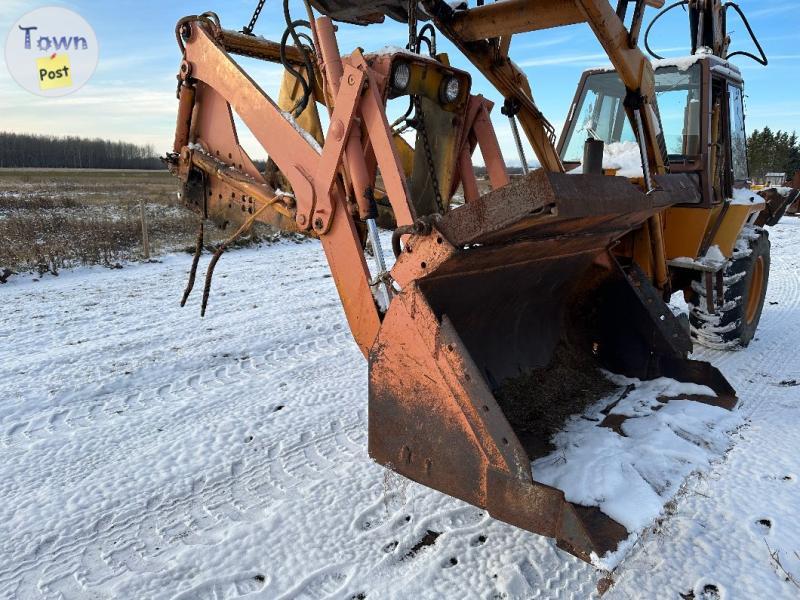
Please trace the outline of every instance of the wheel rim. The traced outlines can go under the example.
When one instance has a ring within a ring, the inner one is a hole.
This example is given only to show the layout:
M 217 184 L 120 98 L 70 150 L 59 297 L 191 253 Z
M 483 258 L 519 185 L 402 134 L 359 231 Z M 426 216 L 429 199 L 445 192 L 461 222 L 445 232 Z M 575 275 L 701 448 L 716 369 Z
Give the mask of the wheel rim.
M 756 317 L 761 301 L 761 297 L 763 292 L 764 282 L 764 258 L 759 255 L 755 263 L 747 300 L 746 315 L 746 321 L 748 325 L 752 324 Z

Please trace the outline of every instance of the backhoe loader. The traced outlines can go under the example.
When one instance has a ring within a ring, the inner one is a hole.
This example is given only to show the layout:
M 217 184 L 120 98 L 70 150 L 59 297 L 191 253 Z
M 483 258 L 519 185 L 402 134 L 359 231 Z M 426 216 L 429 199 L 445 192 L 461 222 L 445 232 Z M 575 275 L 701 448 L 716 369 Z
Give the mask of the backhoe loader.
M 441 0 L 375 0 L 365 1 L 313 0 L 305 4 L 307 18 L 293 18 L 285 1 L 286 31 L 278 43 L 251 34 L 263 0 L 243 32 L 223 28 L 215 13 L 184 17 L 175 27 L 182 58 L 178 79 L 179 108 L 174 146 L 166 161 L 182 183 L 182 201 L 202 217 L 242 231 L 257 221 L 320 239 L 355 342 L 369 362 L 369 454 L 374 460 L 413 480 L 488 510 L 493 517 L 556 540 L 560 547 L 585 560 L 613 551 L 629 532 L 596 507 L 569 503 L 561 490 L 536 482 L 531 467 L 552 432 L 525 421 L 529 402 L 549 416 L 592 402 L 609 389 L 599 367 L 645 380 L 663 376 L 709 387 L 714 393 L 692 399 L 732 410 L 737 395 L 716 367 L 687 358 L 692 348 L 689 322 L 672 312 L 666 302 L 675 291 L 684 290 L 693 306 L 691 329 L 698 341 L 747 343 L 760 315 L 769 267 L 768 240 L 754 224 L 768 204 L 759 196 L 739 201 L 734 189 L 746 179 L 740 73 L 726 59 L 725 7 L 716 0 L 688 0 L 693 55 L 683 62 L 652 65 L 637 45 L 646 7 L 662 7 L 661 0 L 549 0 L 452 5 Z M 513 35 L 578 23 L 588 23 L 614 67 L 585 74 L 558 145 L 554 130 L 535 103 L 528 80 L 509 55 Z M 521 149 L 520 127 L 542 167 L 511 179 L 492 124 L 493 101 L 472 92 L 471 74 L 455 68 L 436 47 L 436 34 L 446 37 L 496 89 Z M 335 21 L 378 27 L 387 17 L 409 23 L 407 47 L 341 54 Z M 232 58 L 237 55 L 280 63 L 286 70 L 276 102 Z M 270 156 L 262 173 L 240 145 L 232 116 L 235 111 Z M 639 171 L 631 176 L 603 162 L 608 150 L 627 142 L 634 150 Z M 675 123 L 666 119 L 659 103 L 674 91 L 685 115 Z M 490 189 L 482 193 L 472 164 L 478 149 L 486 166 Z M 389 101 L 407 102 L 408 110 L 392 123 L 386 115 Z M 386 261 L 379 229 L 390 228 L 394 265 Z M 224 245 L 209 264 L 203 302 L 205 310 L 213 267 Z M 518 382 L 526 381 L 527 399 L 507 393 Z M 194 283 L 197 255 L 184 299 Z M 324 135 L 319 110 L 328 112 Z M 453 202 L 459 189 L 465 202 Z

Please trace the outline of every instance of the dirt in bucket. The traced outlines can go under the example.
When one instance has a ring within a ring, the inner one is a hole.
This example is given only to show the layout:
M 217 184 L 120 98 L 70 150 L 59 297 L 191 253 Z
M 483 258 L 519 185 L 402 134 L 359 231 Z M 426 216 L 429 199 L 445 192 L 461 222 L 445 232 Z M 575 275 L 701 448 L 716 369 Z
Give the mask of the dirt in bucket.
M 606 378 L 591 355 L 577 350 L 571 345 L 562 340 L 556 347 L 549 367 L 534 369 L 505 381 L 496 393 L 497 400 L 506 417 L 532 460 L 549 454 L 554 448 L 550 438 L 563 427 L 569 416 L 583 412 L 587 406 L 615 391 L 619 387 Z

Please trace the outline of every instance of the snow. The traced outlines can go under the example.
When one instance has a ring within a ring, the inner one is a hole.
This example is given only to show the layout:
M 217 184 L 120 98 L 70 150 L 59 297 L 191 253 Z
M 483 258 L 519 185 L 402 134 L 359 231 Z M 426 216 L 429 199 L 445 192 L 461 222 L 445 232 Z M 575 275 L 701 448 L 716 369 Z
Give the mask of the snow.
M 751 190 L 746 188 L 735 188 L 733 191 L 733 196 L 731 200 L 731 205 L 748 205 L 758 203 L 762 203 L 765 201 L 762 197 Z
M 726 258 L 721 251 L 718 245 L 714 244 L 708 249 L 704 257 L 700 258 L 701 263 L 707 266 L 716 267 L 720 267 L 726 263 Z
M 700 47 L 694 55 L 689 55 L 674 57 L 668 57 L 661 59 L 649 59 L 654 69 L 676 67 L 679 71 L 684 72 L 703 59 L 713 55 L 713 51 L 706 47 Z M 592 71 L 611 72 L 617 71 L 614 65 L 608 63 L 594 67 L 584 71 L 584 73 Z M 735 70 L 737 68 L 725 62 L 721 63 L 727 65 Z
M 289 123 L 305 140 L 317 154 L 322 154 L 322 148 L 318 141 L 307 131 L 301 126 L 297 122 L 290 112 L 281 111 L 282 115 Z
M 550 455 L 536 461 L 532 466 L 535 479 L 564 491 L 567 500 L 583 505 L 600 507 L 603 512 L 625 526 L 634 538 L 661 513 L 662 509 L 677 493 L 683 480 L 692 472 L 705 470 L 728 449 L 729 432 L 742 424 L 741 416 L 717 407 L 680 399 L 689 395 L 707 393 L 711 390 L 662 378 L 653 381 L 635 382 L 636 388 L 607 414 L 631 416 L 621 426 L 624 437 L 607 427 L 600 426 L 606 408 L 618 398 L 611 397 L 593 407 L 584 415 L 573 417 L 562 432 L 555 436 L 556 450 Z M 596 565 L 612 570 L 623 556 L 618 553 L 611 557 L 598 557 Z M 655 399 L 660 396 L 678 397 L 662 405 Z
M 387 45 L 374 52 L 370 52 L 370 56 L 383 56 L 399 54 L 406 55 L 418 61 L 426 61 L 440 64 L 436 58 L 427 55 L 423 53 L 419 53 L 413 52 L 406 48 L 392 45 Z
M 689 257 L 677 257 L 669 261 L 671 265 L 679 267 L 709 271 L 717 271 L 725 265 L 728 260 L 724 255 L 718 245 L 715 244 L 709 247 L 705 255 L 697 259 L 693 259 Z
M 643 177 L 643 172 L 640 153 L 639 146 L 636 142 L 626 141 L 621 142 L 613 142 L 604 145 L 603 154 L 603 169 L 617 169 L 616 175 L 631 178 L 639 178 Z M 569 172 L 571 174 L 581 174 L 583 171 L 582 164 Z
M 663 67 L 676 67 L 680 71 L 684 72 L 711 53 L 710 51 L 703 52 L 704 48 L 699 48 L 697 54 L 677 57 L 669 57 L 662 59 L 649 59 L 652 65 L 654 70 Z M 611 64 L 607 63 L 605 64 L 596 66 L 584 71 L 584 73 L 591 71 L 613 72 L 617 69 Z
M 654 69 L 669 67 L 675 67 L 680 71 L 685 72 L 695 64 L 710 54 L 710 52 L 705 52 L 699 51 L 696 54 L 687 56 L 677 57 L 672 57 L 661 59 L 650 60 Z
M 366 450 L 367 365 L 351 338 L 321 249 L 317 241 L 227 252 L 218 265 L 206 318 L 199 318 L 199 289 L 184 310 L 177 307 L 192 257 L 182 254 L 120 270 L 80 269 L 40 280 L 16 275 L 1 287 L 0 344 L 0 598 L 148 598 L 382 598 L 597 598 L 596 583 L 609 575 L 615 582 L 603 599 L 699 597 L 711 585 L 725 598 L 796 598 L 798 589 L 780 569 L 800 577 L 800 522 L 796 517 L 800 463 L 800 385 L 800 220 L 786 218 L 772 230 L 772 271 L 759 333 L 748 349 L 732 353 L 699 348 L 694 357 L 717 364 L 740 394 L 737 412 L 722 414 L 697 403 L 675 400 L 653 414 L 644 385 L 672 385 L 665 381 L 643 384 L 614 409 L 635 416 L 624 425 L 629 438 L 612 439 L 574 424 L 564 435 L 615 448 L 626 464 L 643 468 L 634 448 L 643 448 L 658 464 L 658 473 L 625 470 L 592 455 L 609 478 L 604 487 L 621 481 L 643 500 L 627 518 L 646 528 L 622 549 L 619 564 L 610 575 L 557 549 L 552 541 L 493 520 L 484 512 L 390 473 L 370 460 Z M 643 514 L 657 499 L 674 496 L 649 526 Z M 441 533 L 434 544 L 408 556 L 429 529 Z M 730 436 L 721 433 L 742 420 L 746 424 Z M 660 484 L 647 493 L 643 474 Z M 624 511 L 621 494 L 611 510 Z M 681 483 L 683 472 L 700 469 Z M 583 445 L 565 452 L 587 452 Z
M 668 305 L 673 314 L 677 316 L 682 315 L 686 315 L 687 319 L 690 312 L 690 308 L 685 298 L 683 291 L 677 291 L 671 295 Z
M 412 56 L 416 58 L 429 58 L 411 51 L 406 48 L 401 47 L 392 45 L 388 45 L 379 49 L 375 52 L 370 54 L 378 56 L 390 55 L 399 54 L 406 54 Z

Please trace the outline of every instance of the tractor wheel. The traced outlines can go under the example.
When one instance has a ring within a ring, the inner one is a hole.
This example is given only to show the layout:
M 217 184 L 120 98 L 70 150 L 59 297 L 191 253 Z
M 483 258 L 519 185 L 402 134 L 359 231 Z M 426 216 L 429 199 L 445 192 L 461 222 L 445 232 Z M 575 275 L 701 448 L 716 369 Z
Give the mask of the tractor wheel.
M 692 300 L 689 313 L 692 338 L 702 345 L 719 349 L 730 349 L 747 346 L 754 337 L 763 308 L 768 283 L 770 264 L 770 241 L 766 230 L 747 226 L 740 235 L 731 260 L 724 269 L 723 301 L 719 303 L 714 290 L 715 312 L 708 313 L 707 293 L 702 274 L 692 283 Z

